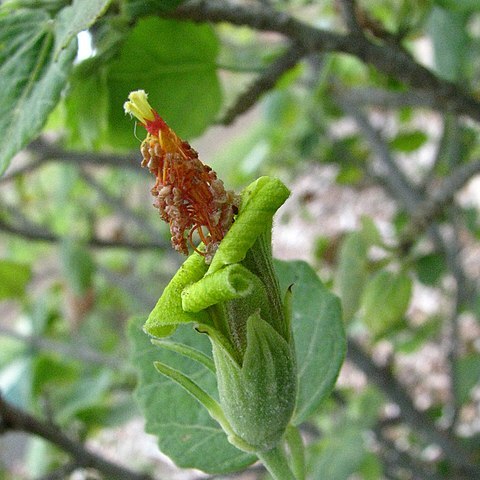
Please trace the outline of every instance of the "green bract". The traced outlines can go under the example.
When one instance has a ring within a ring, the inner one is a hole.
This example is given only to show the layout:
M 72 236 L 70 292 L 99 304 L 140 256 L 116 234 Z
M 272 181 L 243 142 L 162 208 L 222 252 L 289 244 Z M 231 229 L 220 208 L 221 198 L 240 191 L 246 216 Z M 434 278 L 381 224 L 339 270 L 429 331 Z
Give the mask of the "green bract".
M 255 452 L 273 449 L 280 440 L 293 414 L 297 392 L 297 375 L 293 340 L 288 309 L 284 308 L 282 296 L 273 267 L 270 240 L 273 215 L 289 196 L 289 190 L 277 179 L 261 177 L 244 190 L 239 211 L 234 223 L 220 244 L 209 268 L 200 254 L 194 253 L 184 263 L 165 290 L 144 326 L 145 332 L 156 337 L 168 336 L 182 323 L 193 322 L 199 332 L 207 333 L 212 345 L 220 401 L 220 405 L 192 381 L 180 373 L 158 362 L 154 365 L 160 372 L 180 384 L 209 410 L 211 416 L 220 423 L 232 443 L 242 450 Z M 183 354 L 190 355 L 184 349 Z

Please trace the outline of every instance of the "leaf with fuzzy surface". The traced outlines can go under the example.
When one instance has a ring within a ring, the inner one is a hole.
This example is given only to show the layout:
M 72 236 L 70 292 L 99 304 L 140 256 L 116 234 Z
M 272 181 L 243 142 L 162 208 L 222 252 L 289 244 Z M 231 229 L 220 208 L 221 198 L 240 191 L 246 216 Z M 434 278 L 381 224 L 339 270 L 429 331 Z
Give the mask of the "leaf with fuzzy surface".
M 55 55 L 57 48 L 55 40 L 57 21 L 41 10 L 19 10 L 9 11 L 0 9 L 0 82 L 2 98 L 0 105 L 0 129 L 2 133 L 0 140 L 0 175 L 4 172 L 14 155 L 30 141 L 36 137 L 45 123 L 49 114 L 55 106 L 65 85 L 77 50 L 76 41 L 72 41 Z
M 346 342 L 339 299 L 325 288 L 315 272 L 307 263 L 301 261 L 289 262 L 276 261 L 275 266 L 280 283 L 282 291 L 286 291 L 289 286 L 293 284 L 292 315 L 292 326 L 297 357 L 298 379 L 298 394 L 296 410 L 293 420 L 294 425 L 299 425 L 315 412 L 327 395 L 332 391 L 345 356 L 346 348 Z
M 253 456 L 240 451 L 231 445 L 221 427 L 213 420 L 205 409 L 179 385 L 160 375 L 154 368 L 154 362 L 161 361 L 183 372 L 213 398 L 218 398 L 215 378 L 207 368 L 178 353 L 153 345 L 141 328 L 146 318 L 138 318 L 131 322 L 129 333 L 132 362 L 138 371 L 138 382 L 136 397 L 146 421 L 146 430 L 157 437 L 160 450 L 167 455 L 179 466 L 185 468 L 195 468 L 211 473 L 225 473 L 243 469 L 255 460 Z M 181 343 L 192 346 L 211 357 L 211 349 L 207 337 L 199 334 L 189 326 L 179 327 L 172 338 Z

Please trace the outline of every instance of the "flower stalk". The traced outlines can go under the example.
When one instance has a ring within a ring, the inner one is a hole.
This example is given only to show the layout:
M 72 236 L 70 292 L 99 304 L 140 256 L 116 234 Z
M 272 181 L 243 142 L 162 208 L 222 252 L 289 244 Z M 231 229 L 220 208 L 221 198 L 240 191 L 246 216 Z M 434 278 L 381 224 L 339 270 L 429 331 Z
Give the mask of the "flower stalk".
M 299 478 L 295 477 L 288 464 L 285 453 L 278 445 L 275 448 L 268 451 L 256 453 L 259 459 L 267 469 L 272 476 L 274 480 L 300 480 Z

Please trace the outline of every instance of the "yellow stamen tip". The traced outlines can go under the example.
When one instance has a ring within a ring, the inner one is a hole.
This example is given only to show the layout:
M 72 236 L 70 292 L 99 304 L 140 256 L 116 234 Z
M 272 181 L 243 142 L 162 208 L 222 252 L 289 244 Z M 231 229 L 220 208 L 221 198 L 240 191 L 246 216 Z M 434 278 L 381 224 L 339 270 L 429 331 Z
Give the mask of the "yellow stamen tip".
M 144 123 L 148 120 L 151 121 L 155 118 L 152 112 L 152 108 L 148 101 L 148 97 L 147 93 L 143 90 L 137 90 L 130 93 L 128 97 L 128 101 L 124 103 L 124 107 L 125 113 L 135 116 L 140 122 Z

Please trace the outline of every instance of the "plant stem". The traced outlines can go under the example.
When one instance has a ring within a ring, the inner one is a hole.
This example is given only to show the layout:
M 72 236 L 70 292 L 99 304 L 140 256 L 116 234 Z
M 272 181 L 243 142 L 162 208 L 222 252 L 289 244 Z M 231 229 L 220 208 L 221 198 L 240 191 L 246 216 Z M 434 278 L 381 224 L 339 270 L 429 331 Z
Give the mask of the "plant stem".
M 292 472 L 289 466 L 283 449 L 278 445 L 272 449 L 267 451 L 255 452 L 259 459 L 267 469 L 272 476 L 274 480 L 298 480 Z
M 293 425 L 289 425 L 287 428 L 285 437 L 290 453 L 292 461 L 291 461 L 293 473 L 294 473 L 297 480 L 305 480 L 305 452 L 303 442 L 299 429 Z

